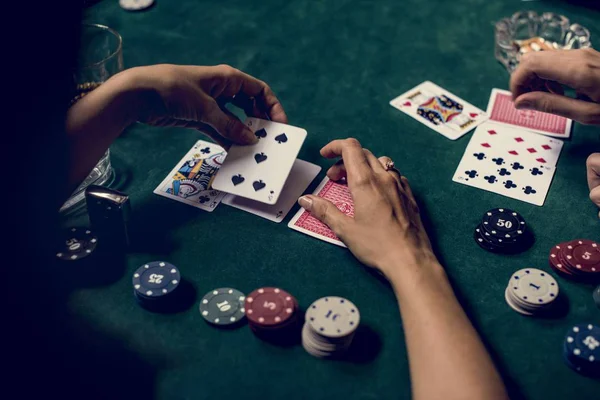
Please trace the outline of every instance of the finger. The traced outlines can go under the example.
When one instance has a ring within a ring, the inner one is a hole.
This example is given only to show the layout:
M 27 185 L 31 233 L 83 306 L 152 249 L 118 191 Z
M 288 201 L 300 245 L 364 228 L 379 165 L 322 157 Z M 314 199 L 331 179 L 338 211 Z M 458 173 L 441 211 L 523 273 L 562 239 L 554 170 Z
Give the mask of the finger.
M 529 91 L 531 83 L 539 79 L 551 80 L 574 88 L 581 86 L 580 77 L 581 63 L 579 50 L 568 50 L 564 51 L 538 52 L 528 53 L 522 57 L 519 66 L 513 73 L 510 80 L 510 88 L 514 99 Z
M 306 195 L 298 198 L 298 203 L 314 217 L 328 226 L 334 233 L 340 237 L 343 237 L 344 225 L 350 222 L 350 218 L 344 214 L 330 201 L 318 196 L 310 195 Z
M 398 185 L 402 186 L 401 180 L 400 179 L 401 177 L 399 173 L 396 169 L 392 169 L 388 170 L 388 165 L 393 164 L 393 160 L 389 157 L 385 156 L 380 156 L 378 160 L 382 166 L 383 166 L 387 173 L 391 174 L 395 179 L 398 184 Z
M 530 92 L 520 95 L 515 101 L 515 107 L 518 109 L 531 109 L 558 115 L 575 120 L 584 124 L 596 124 L 600 123 L 600 104 L 592 103 L 574 99 L 569 97 L 543 92 Z
M 223 80 L 224 84 L 213 86 L 212 97 L 218 97 L 222 96 L 231 97 L 241 94 L 257 99 L 260 108 L 267 113 L 272 121 L 283 123 L 287 123 L 288 120 L 282 105 L 269 86 L 264 82 L 241 71 L 229 66 L 222 65 L 214 67 L 214 73 Z M 261 115 L 252 115 L 259 117 Z
M 362 147 L 359 141 L 350 137 L 349 139 L 335 140 L 329 143 L 321 149 L 320 154 L 326 158 L 331 158 L 342 157 L 347 175 L 347 179 L 350 186 L 368 181 L 372 170 L 368 162 Z
M 253 144 L 258 140 L 252 131 L 247 127 L 236 117 L 230 111 L 221 109 L 214 100 L 210 99 L 210 104 L 203 116 L 203 120 L 201 122 L 206 124 L 213 128 L 217 132 L 226 139 L 234 143 L 241 144 Z
M 600 185 L 600 153 L 593 153 L 586 159 L 587 179 L 588 185 L 590 190 L 592 190 Z
M 366 158 L 369 165 L 375 173 L 382 173 L 386 172 L 386 170 L 384 166 L 382 166 L 378 159 L 375 157 L 371 151 L 367 149 L 363 149 Z
M 411 187 L 408 180 L 405 176 L 401 176 L 403 177 L 400 177 L 402 187 L 405 195 L 413 208 L 413 211 L 418 215 L 420 211 Z
M 590 196 L 589 194 L 590 199 L 594 204 L 600 208 L 600 186 L 598 186 L 590 191 Z
M 340 159 L 333 165 L 328 169 L 327 174 L 327 175 L 331 180 L 338 181 L 346 177 L 346 170 L 343 161 L 343 159 Z

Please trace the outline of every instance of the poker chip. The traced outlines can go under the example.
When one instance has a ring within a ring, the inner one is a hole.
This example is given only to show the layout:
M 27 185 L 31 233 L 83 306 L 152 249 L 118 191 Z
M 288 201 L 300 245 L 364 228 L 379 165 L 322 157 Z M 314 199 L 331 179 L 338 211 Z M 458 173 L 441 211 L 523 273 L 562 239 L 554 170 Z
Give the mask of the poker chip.
M 128 11 L 141 11 L 147 9 L 153 5 L 154 4 L 154 0 L 119 0 L 119 5 L 124 9 Z
M 245 319 L 245 310 L 244 305 L 245 299 L 245 295 L 237 289 L 229 288 L 220 288 L 212 290 L 205 295 L 200 302 L 199 309 L 200 313 L 205 320 L 211 324 L 219 326 L 230 326 L 236 324 Z
M 175 298 L 181 283 L 181 276 L 179 270 L 173 265 L 167 262 L 161 261 L 153 261 L 143 265 L 136 270 L 133 275 L 132 280 L 134 291 L 134 295 L 139 304 L 152 311 L 156 311 L 165 309 L 171 306 Z
M 566 364 L 574 370 L 582 374 L 596 377 L 600 376 L 600 327 L 590 324 L 578 324 L 569 329 L 565 337 L 563 348 L 563 358 Z
M 577 239 L 571 241 L 559 243 L 551 248 L 549 256 L 549 265 L 562 276 L 569 279 L 589 282 L 593 282 L 600 279 L 600 245 L 596 242 L 584 239 Z
M 263 339 L 271 341 L 284 341 L 293 340 L 298 325 L 299 315 L 299 306 L 297 300 L 289 293 L 282 289 L 273 287 L 265 287 L 254 290 L 246 296 L 244 304 L 245 315 L 248 320 L 249 327 L 256 335 Z
M 97 244 L 97 237 L 93 234 L 91 230 L 84 228 L 74 227 L 65 231 L 63 236 L 64 240 L 59 244 L 56 256 L 59 260 L 72 261 L 79 260 L 92 254 L 96 248 Z
M 521 314 L 529 316 L 538 315 L 550 311 L 559 294 L 559 287 L 557 281 L 550 275 L 544 271 L 532 268 L 525 268 L 514 273 L 511 277 L 505 292 L 505 299 L 507 303 L 512 309 Z
M 524 218 L 518 213 L 512 210 L 503 208 L 496 208 L 487 211 L 483 216 L 479 225 L 475 228 L 474 235 L 474 239 L 479 246 L 485 250 L 491 252 L 509 254 L 521 252 L 531 247 L 533 240 L 533 236 L 527 228 Z
M 305 314 L 305 322 L 302 331 L 302 344 L 305 350 L 310 354 L 316 357 L 323 358 L 338 357 L 347 352 L 351 345 L 357 328 L 360 322 L 360 314 L 358 308 L 350 301 L 344 298 L 333 296 L 321 298 L 312 303 Z

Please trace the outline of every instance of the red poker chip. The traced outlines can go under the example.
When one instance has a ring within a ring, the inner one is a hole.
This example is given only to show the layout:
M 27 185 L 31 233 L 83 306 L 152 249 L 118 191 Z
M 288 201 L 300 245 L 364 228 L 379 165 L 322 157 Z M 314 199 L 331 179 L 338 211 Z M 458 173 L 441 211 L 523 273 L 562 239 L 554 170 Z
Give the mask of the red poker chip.
M 590 240 L 582 239 L 570 241 L 564 252 L 564 257 L 571 267 L 579 273 L 590 274 L 596 274 L 600 273 L 600 245 L 597 243 Z
M 297 302 L 293 296 L 287 292 L 281 289 L 272 287 L 263 287 L 255 290 L 245 297 L 245 313 L 250 323 L 260 327 L 266 327 L 283 324 L 293 316 L 297 308 Z
M 566 267 L 562 258 L 562 254 L 568 242 L 565 242 L 554 245 L 550 251 L 549 260 L 550 266 L 556 271 L 562 274 L 569 276 L 573 275 L 571 271 Z

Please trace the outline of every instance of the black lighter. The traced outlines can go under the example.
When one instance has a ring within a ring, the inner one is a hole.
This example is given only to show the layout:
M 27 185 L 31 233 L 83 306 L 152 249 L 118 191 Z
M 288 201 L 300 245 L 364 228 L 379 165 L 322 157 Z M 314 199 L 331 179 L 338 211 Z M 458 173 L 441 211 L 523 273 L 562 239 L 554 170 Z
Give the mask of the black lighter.
M 127 249 L 129 245 L 129 234 L 128 227 L 131 211 L 129 196 L 119 191 L 101 186 L 91 185 L 86 188 L 85 196 L 91 228 L 96 234 L 101 242 L 114 250 L 120 249 L 123 250 Z

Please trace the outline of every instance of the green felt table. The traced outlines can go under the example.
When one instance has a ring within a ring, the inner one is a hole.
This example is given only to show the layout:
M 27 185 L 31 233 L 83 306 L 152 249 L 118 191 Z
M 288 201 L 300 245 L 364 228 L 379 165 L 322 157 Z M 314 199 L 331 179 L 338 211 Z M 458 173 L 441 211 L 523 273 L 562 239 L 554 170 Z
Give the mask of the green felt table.
M 106 24 L 123 34 L 125 66 L 165 63 L 209 65 L 227 63 L 268 82 L 283 103 L 291 124 L 305 128 L 309 135 L 298 157 L 326 168 L 331 163 L 319 157 L 318 149 L 334 138 L 355 137 L 376 154 L 390 156 L 409 179 L 420 202 L 435 249 L 452 280 L 455 290 L 502 372 L 514 398 L 598 398 L 600 383 L 578 375 L 563 365 L 561 348 L 567 327 L 580 322 L 600 323 L 600 311 L 593 305 L 591 287 L 558 279 L 569 310 L 558 318 L 526 318 L 512 311 L 504 302 L 504 290 L 511 273 L 526 266 L 548 270 L 548 251 L 557 242 L 578 238 L 600 239 L 597 209 L 589 202 L 585 174 L 585 158 L 600 147 L 599 128 L 575 124 L 571 140 L 566 141 L 545 205 L 539 207 L 452 182 L 452 175 L 471 136 L 448 140 L 388 105 L 390 99 L 428 79 L 485 110 L 492 87 L 507 89 L 509 75 L 493 56 L 493 22 L 522 8 L 560 12 L 592 30 L 592 42 L 600 36 L 600 12 L 563 3 L 470 0 L 449 2 L 408 0 L 352 1 L 212 1 L 204 0 L 158 1 L 154 8 L 137 14 L 123 11 L 116 0 L 105 0 L 86 10 L 86 20 Z M 392 291 L 343 249 L 286 228 L 297 206 L 280 225 L 222 204 L 211 214 L 151 193 L 192 144 L 202 136 L 196 131 L 133 126 L 112 145 L 112 154 L 121 189 L 131 195 L 133 244 L 121 271 L 110 279 L 73 286 L 67 297 L 70 322 L 78 331 L 77 342 L 96 353 L 90 363 L 104 390 L 142 398 L 206 399 L 239 397 L 367 399 L 410 398 L 409 372 L 402 323 Z M 231 286 L 247 293 L 260 286 L 279 286 L 293 293 L 303 309 L 320 296 L 337 295 L 349 298 L 359 307 L 363 326 L 358 354 L 347 361 L 323 361 L 309 356 L 300 346 L 280 347 L 258 340 L 246 326 L 236 330 L 218 330 L 206 324 L 197 310 L 200 297 L 212 288 Z M 157 258 L 173 262 L 196 290 L 196 304 L 175 314 L 152 314 L 139 307 L 132 298 L 131 275 L 140 264 Z M 530 250 L 513 257 L 487 253 L 474 244 L 472 232 L 485 210 L 502 206 L 519 210 L 535 232 L 536 242 Z

